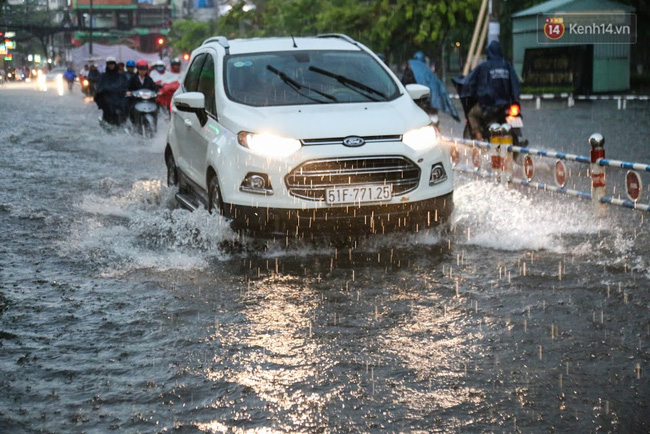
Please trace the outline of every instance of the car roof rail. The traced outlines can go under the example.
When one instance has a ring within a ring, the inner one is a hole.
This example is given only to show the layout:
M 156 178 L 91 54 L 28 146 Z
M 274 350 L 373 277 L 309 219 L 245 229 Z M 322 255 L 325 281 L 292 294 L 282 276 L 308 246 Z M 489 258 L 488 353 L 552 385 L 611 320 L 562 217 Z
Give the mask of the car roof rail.
M 205 45 L 212 42 L 216 42 L 220 45 L 226 50 L 226 54 L 229 54 L 229 50 L 230 46 L 228 40 L 225 36 L 214 36 L 205 40 L 201 45 Z
M 316 36 L 319 38 L 338 38 L 346 41 L 352 44 L 357 45 L 359 43 L 347 35 L 346 34 L 336 33 L 328 33 L 326 34 L 320 34 Z

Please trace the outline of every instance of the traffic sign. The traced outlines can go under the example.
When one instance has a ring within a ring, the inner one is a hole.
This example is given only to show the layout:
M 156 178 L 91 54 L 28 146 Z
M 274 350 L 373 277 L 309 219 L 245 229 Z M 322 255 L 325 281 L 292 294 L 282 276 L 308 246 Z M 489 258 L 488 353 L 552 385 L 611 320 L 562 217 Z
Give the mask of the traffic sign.
M 453 166 L 454 166 L 458 163 L 459 159 L 459 153 L 456 145 L 453 145 L 451 148 L 450 155 L 450 159 Z
M 636 202 L 640 198 L 642 190 L 642 181 L 640 176 L 637 171 L 629 170 L 626 175 L 626 190 L 628 198 L 632 201 Z
M 567 174 L 565 163 L 561 160 L 557 160 L 556 162 L 555 175 L 555 182 L 558 187 L 563 188 L 565 188 L 564 187 L 566 183 L 566 172 Z
M 479 170 L 481 166 L 481 154 L 479 148 L 473 148 L 472 153 L 472 161 L 475 168 L 475 170 Z
M 533 179 L 534 173 L 534 167 L 532 158 L 530 155 L 526 155 L 525 159 L 524 160 L 524 173 L 527 180 L 530 181 Z

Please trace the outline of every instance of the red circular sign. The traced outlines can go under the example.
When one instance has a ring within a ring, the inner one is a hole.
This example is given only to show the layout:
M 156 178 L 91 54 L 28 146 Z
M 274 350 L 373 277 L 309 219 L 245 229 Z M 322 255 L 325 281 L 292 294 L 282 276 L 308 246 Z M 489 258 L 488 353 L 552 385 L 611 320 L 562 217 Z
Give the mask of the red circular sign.
M 533 179 L 534 173 L 534 169 L 532 157 L 530 155 L 526 155 L 525 159 L 524 160 L 524 173 L 527 180 L 530 181 Z
M 459 153 L 456 145 L 453 145 L 451 148 L 450 155 L 450 159 L 453 166 L 454 166 L 458 163 L 459 159 Z
M 636 202 L 640 198 L 642 189 L 642 181 L 640 175 L 635 171 L 631 170 L 626 173 L 626 190 L 628 198 L 632 201 Z
M 565 187 L 566 181 L 566 167 L 563 161 L 561 160 L 557 160 L 556 164 L 555 173 L 555 181 L 557 186 L 561 188 Z
M 558 40 L 564 35 L 565 29 L 563 22 L 563 18 L 559 17 L 551 17 L 545 19 L 544 29 L 544 33 L 546 37 L 552 40 Z
M 472 161 L 474 166 L 476 170 L 479 170 L 481 166 L 481 154 L 479 149 L 477 148 L 473 148 L 472 153 Z

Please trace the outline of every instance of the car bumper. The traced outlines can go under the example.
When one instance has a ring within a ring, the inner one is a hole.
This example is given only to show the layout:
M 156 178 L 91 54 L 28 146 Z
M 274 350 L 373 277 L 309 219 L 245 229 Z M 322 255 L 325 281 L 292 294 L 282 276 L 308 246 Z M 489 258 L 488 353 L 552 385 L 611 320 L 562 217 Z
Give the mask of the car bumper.
M 224 211 L 225 217 L 232 219 L 233 229 L 246 231 L 247 233 L 286 236 L 308 237 L 347 236 L 360 234 L 387 233 L 403 231 L 417 232 L 417 231 L 435 227 L 448 221 L 453 210 L 453 191 L 441 196 L 419 201 L 396 204 L 382 204 L 313 209 L 288 209 L 266 208 L 226 204 Z

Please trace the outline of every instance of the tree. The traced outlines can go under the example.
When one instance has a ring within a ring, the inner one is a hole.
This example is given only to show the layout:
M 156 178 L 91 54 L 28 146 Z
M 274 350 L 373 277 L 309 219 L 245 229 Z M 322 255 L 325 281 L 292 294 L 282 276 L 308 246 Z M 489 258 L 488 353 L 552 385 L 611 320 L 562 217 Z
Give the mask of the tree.
M 203 42 L 207 37 L 211 36 L 209 23 L 184 20 L 173 22 L 169 37 L 169 42 L 177 52 L 188 52 L 193 50 Z
M 385 53 L 398 62 L 410 58 L 415 51 L 420 50 L 432 58 L 440 55 L 442 45 L 462 38 L 463 44 L 468 43 L 480 5 L 480 0 L 303 0 L 266 0 L 258 5 L 256 9 L 245 11 L 241 2 L 234 6 L 230 12 L 207 26 L 208 32 L 198 23 L 194 26 L 175 23 L 172 29 L 172 44 L 176 50 L 186 51 L 199 45 L 208 35 L 219 34 L 229 38 L 265 36 L 305 36 L 323 33 L 344 33 L 362 42 L 375 51 Z M 464 32 L 457 29 L 470 29 Z

